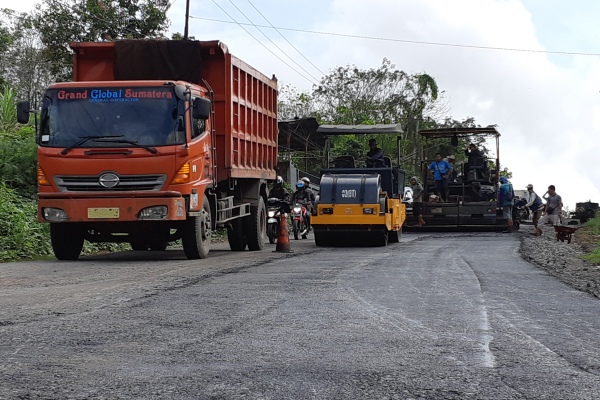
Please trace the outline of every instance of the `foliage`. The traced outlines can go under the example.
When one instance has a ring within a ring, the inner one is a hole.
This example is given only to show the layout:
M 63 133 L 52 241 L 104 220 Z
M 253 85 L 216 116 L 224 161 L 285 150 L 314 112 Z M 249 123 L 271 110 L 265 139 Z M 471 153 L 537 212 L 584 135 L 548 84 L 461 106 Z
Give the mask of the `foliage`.
M 294 87 L 290 85 L 285 85 L 279 89 L 278 100 L 278 114 L 279 120 L 285 121 L 303 117 L 312 117 L 316 115 L 315 109 L 316 110 L 313 97 L 310 93 L 304 92 L 300 92 Z
M 18 99 L 34 101 L 46 87 L 54 80 L 54 76 L 50 73 L 50 66 L 43 56 L 43 46 L 39 38 L 39 34 L 34 27 L 32 16 L 24 13 L 18 14 L 11 10 L 0 10 L 0 19 L 5 21 L 4 25 L 10 36 L 11 40 L 0 60 L 0 69 L 5 79 L 15 91 Z
M 32 258 L 52 254 L 49 236 L 49 228 L 47 224 L 39 224 L 36 219 L 37 209 L 35 201 L 28 199 L 21 198 L 14 190 L 0 183 L 0 218 L 3 222 L 0 225 L 0 261 Z
M 591 237 L 595 238 L 595 247 L 592 251 L 587 254 L 583 255 L 582 258 L 596 264 L 600 264 L 600 240 L 597 239 L 600 238 L 600 216 L 598 216 L 586 222 L 584 226 L 580 228 L 581 233 Z
M 43 44 L 45 48 L 45 58 L 50 61 L 51 72 L 60 79 L 65 80 L 70 79 L 71 63 L 71 52 L 68 46 L 69 42 L 102 41 L 112 41 L 120 39 L 130 39 L 154 37 L 162 37 L 169 24 L 166 13 L 170 7 L 170 1 L 163 0 L 43 0 L 41 7 L 34 14 L 35 27 L 39 32 Z
M 0 181 L 16 191 L 19 195 L 29 198 L 34 198 L 37 191 L 37 145 L 35 141 L 35 134 L 33 128 L 26 126 L 10 134 L 4 133 L 0 133 Z
M 0 132 L 8 132 L 14 130 L 17 126 L 17 115 L 16 108 L 14 102 L 15 97 L 15 93 L 13 89 L 5 85 L 4 91 L 0 95 Z
M 384 59 L 381 66 L 376 69 L 362 70 L 354 66 L 339 67 L 326 76 L 322 78 L 320 84 L 313 89 L 313 96 L 318 109 L 321 123 L 334 124 L 380 124 L 403 123 L 405 127 L 409 119 L 419 113 L 411 111 L 423 110 L 433 101 L 437 99 L 438 89 L 434 79 L 425 74 L 409 75 L 403 71 L 397 70 L 389 60 Z

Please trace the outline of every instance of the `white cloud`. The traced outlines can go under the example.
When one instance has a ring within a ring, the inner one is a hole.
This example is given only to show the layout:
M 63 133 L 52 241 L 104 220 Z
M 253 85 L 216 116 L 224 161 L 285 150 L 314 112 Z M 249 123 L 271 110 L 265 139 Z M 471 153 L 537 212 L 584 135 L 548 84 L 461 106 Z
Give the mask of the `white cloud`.
M 280 31 L 325 73 L 339 66 L 354 64 L 361 68 L 377 68 L 385 56 L 399 68 L 409 73 L 425 71 L 434 77 L 451 102 L 451 116 L 459 120 L 472 115 L 480 125 L 497 124 L 501 134 L 501 162 L 514 173 L 512 181 L 516 189 L 532 182 L 541 195 L 549 184 L 554 184 L 568 206 L 590 199 L 600 202 L 600 165 L 596 160 L 600 122 L 600 62 L 597 57 L 554 55 L 544 53 L 491 50 L 362 39 L 298 32 Z M 552 14 L 529 0 L 422 0 L 417 2 L 408 0 L 307 0 L 297 3 L 254 0 L 253 4 L 276 26 L 315 31 L 426 42 L 537 50 L 552 50 L 587 51 L 577 46 L 593 43 L 599 29 L 585 10 L 594 5 L 565 8 L 564 16 L 554 6 Z M 190 19 L 190 34 L 201 40 L 219 39 L 228 45 L 231 52 L 269 76 L 274 73 L 282 83 L 289 83 L 301 89 L 311 89 L 311 83 L 275 57 L 237 25 Z M 198 18 L 229 19 L 213 2 L 192 2 L 190 14 Z M 319 78 L 320 74 L 271 29 L 262 30 L 309 72 Z M 169 14 L 172 21 L 171 31 L 183 32 L 185 0 L 176 0 Z M 235 2 L 254 23 L 267 26 L 266 21 L 246 2 Z M 248 22 L 229 2 L 217 0 L 218 4 L 240 22 Z M 276 53 L 281 54 L 256 29 L 245 27 Z M 565 28 L 565 35 L 548 34 L 549 26 Z M 30 11 L 33 2 L 26 0 L 17 3 L 22 11 Z M 548 38 L 559 38 L 561 43 L 548 43 Z M 281 55 L 289 65 L 299 68 Z

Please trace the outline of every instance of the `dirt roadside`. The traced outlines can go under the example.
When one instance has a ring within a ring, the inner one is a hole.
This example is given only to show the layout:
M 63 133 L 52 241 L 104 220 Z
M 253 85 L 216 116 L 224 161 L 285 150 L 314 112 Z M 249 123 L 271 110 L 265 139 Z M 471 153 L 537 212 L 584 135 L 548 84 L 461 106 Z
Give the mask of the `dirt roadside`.
M 534 228 L 530 225 L 523 225 L 517 234 L 521 240 L 520 253 L 525 260 L 537 266 L 572 287 L 600 298 L 600 266 L 581 259 L 586 249 L 589 245 L 589 240 L 582 234 L 575 232 L 571 243 L 556 240 L 554 229 L 549 226 L 545 228 L 542 236 L 538 237 L 533 236 Z

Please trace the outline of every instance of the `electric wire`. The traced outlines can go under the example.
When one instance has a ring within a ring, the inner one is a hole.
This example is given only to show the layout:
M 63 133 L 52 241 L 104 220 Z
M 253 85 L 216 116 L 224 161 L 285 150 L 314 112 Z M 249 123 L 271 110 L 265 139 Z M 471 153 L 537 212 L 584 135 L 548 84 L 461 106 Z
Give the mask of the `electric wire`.
M 539 50 L 535 49 L 524 49 L 504 47 L 486 46 L 462 44 L 438 42 L 421 41 L 413 40 L 390 38 L 370 36 L 336 33 L 332 32 L 318 31 L 299 29 L 295 28 L 273 27 L 273 29 L 314 34 L 333 36 L 352 38 L 358 39 L 373 40 L 424 45 L 439 46 L 488 50 L 506 51 L 532 53 L 563 55 L 592 56 L 600 56 L 600 53 L 569 51 Z M 226 23 L 231 24 L 235 22 L 224 20 L 201 17 L 190 16 L 190 18 L 214 22 Z M 262 25 L 258 25 L 259 27 L 272 28 L 268 26 Z
M 225 10 L 214 0 L 212 0 L 214 4 L 226 14 L 230 18 L 241 28 L 249 35 L 268 51 L 272 54 L 283 63 L 299 75 L 308 81 L 313 84 L 319 84 L 307 77 L 289 64 L 269 48 L 244 27 L 244 25 L 252 25 L 250 24 L 241 23 L 237 21 Z
M 251 21 L 251 20 L 240 8 L 235 5 L 232 0 L 228 0 L 249 22 L 268 40 L 291 61 L 296 65 L 309 76 L 316 81 L 320 80 L 313 76 L 310 72 L 305 69 L 295 60 L 290 56 L 282 49 L 267 35 Z
M 257 7 L 253 4 L 251 0 L 247 0 L 252 7 L 257 11 L 270 26 L 272 28 L 293 48 L 295 49 L 298 54 L 299 54 L 315 68 L 320 73 L 324 76 L 327 74 L 325 73 L 320 69 L 309 59 L 295 46 L 269 21 Z

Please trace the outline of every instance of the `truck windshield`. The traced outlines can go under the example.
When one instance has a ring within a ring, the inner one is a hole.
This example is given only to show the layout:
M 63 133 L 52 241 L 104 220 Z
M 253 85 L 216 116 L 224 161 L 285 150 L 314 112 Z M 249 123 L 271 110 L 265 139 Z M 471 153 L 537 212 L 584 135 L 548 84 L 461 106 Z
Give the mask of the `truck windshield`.
M 54 147 L 64 147 L 75 146 L 86 137 L 102 138 L 118 136 L 121 140 L 116 141 L 104 140 L 85 140 L 81 147 L 128 147 L 133 143 L 145 146 L 161 146 L 185 143 L 185 126 L 183 117 L 185 109 L 184 102 L 178 101 L 172 86 L 158 87 L 79 88 L 51 89 L 46 92 L 42 109 L 42 119 L 39 142 L 41 146 Z

